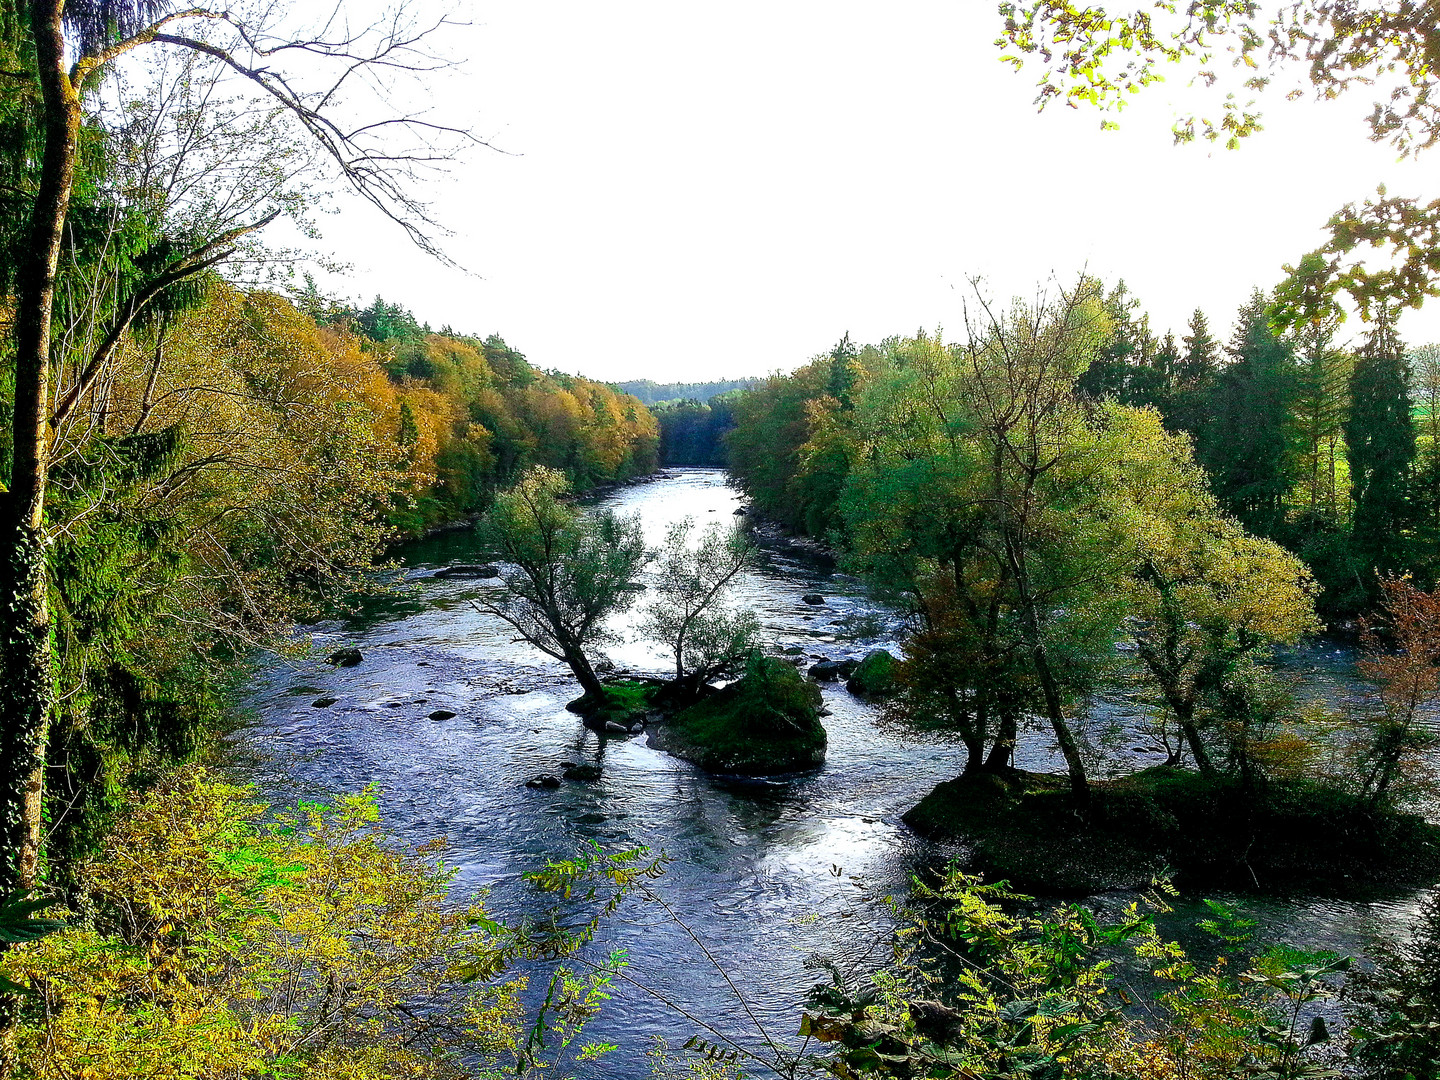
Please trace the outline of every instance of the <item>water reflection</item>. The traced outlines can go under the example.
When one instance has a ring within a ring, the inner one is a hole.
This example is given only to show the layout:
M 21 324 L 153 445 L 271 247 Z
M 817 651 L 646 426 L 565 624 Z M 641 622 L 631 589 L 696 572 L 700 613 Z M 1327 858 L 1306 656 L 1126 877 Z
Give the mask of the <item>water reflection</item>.
M 816 976 L 804 963 L 813 950 L 857 962 L 873 949 L 886 926 L 882 898 L 904 892 L 912 871 L 947 855 L 909 833 L 899 817 L 938 782 L 958 774 L 964 755 L 956 744 L 877 725 L 873 710 L 834 685 L 824 689 L 830 744 L 828 764 L 815 774 L 766 783 L 713 779 L 633 738 L 612 740 L 586 730 L 562 706 L 578 692 L 568 672 L 473 606 L 496 582 L 428 577 L 440 564 L 480 559 L 469 534 L 456 533 L 410 548 L 405 558 L 414 593 L 373 605 L 358 620 L 313 628 L 320 655 L 341 644 L 359 646 L 366 660 L 349 670 L 276 660 L 258 674 L 247 698 L 257 720 L 244 736 L 258 784 L 269 797 L 287 800 L 377 785 L 387 828 L 411 844 L 445 835 L 461 890 L 490 889 L 493 908 L 517 916 L 529 899 L 520 874 L 591 839 L 612 845 L 645 844 L 674 858 L 661 888 L 780 1034 L 793 1034 L 799 1001 Z M 789 546 L 768 546 L 760 566 L 740 580 L 736 600 L 758 614 L 768 640 L 814 658 L 856 656 L 893 640 L 896 621 L 867 600 L 859 584 Z M 627 949 L 633 976 L 691 1010 L 728 1019 L 737 1011 L 694 941 L 654 905 L 641 905 L 604 928 L 597 949 Z M 1356 952 L 1375 930 L 1413 917 L 1414 898 L 1372 903 L 1319 902 L 1303 899 L 1245 904 L 1260 919 L 1262 936 Z M 608 495 L 605 506 L 640 516 L 649 542 L 657 545 L 674 520 L 730 521 L 741 500 L 716 470 L 676 470 L 661 480 Z M 592 1031 L 626 1050 L 599 1062 L 598 1076 L 639 1076 L 651 1034 L 682 1042 L 693 1030 L 651 997 L 624 987 Z M 1103 757 L 1114 771 L 1154 762 L 1141 733 L 1147 711 L 1136 695 L 1122 693 L 1097 704 L 1087 722 L 1091 743 L 1112 747 Z M 564 761 L 602 761 L 603 779 L 549 790 L 527 790 L 524 781 Z M 668 659 L 646 642 L 630 642 L 610 654 L 622 669 L 663 672 Z M 1059 764 L 1042 737 L 1029 740 L 1017 764 L 1037 770 Z M 1330 681 L 1341 687 L 1344 660 L 1326 659 Z M 1195 913 L 1183 906 L 1172 925 L 1183 932 Z M 322 692 L 338 699 L 327 709 L 310 705 Z M 855 639 L 848 630 L 863 621 L 873 636 Z M 812 591 L 826 597 L 818 608 L 799 599 Z

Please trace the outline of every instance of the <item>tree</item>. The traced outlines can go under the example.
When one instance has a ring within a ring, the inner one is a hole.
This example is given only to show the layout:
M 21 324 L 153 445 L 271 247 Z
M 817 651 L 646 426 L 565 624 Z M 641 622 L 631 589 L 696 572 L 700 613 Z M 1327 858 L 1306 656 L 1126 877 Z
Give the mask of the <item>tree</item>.
M 637 597 L 636 579 L 648 556 L 637 518 L 623 519 L 608 511 L 584 515 L 562 500 L 569 486 L 562 474 L 542 466 L 532 466 L 512 489 L 499 495 L 482 525 L 483 535 L 513 568 L 504 573 L 505 596 L 480 603 L 482 609 L 506 621 L 519 635 L 519 639 L 569 666 L 587 695 L 603 696 L 604 690 L 586 651 L 614 637 L 605 620 L 631 606 Z
M 670 526 L 665 545 L 658 556 L 657 577 L 653 587 L 657 599 L 646 608 L 643 631 L 669 648 L 674 658 L 676 685 L 682 699 L 696 698 L 707 682 L 724 674 L 734 674 L 754 649 L 758 640 L 759 622 L 752 611 L 733 611 L 724 600 L 740 574 L 754 565 L 756 550 L 739 527 L 710 526 L 692 543 L 694 520 L 688 517 Z
M 1171 409 L 1165 416 L 1169 430 L 1187 432 L 1195 443 L 1198 453 L 1207 448 L 1208 428 L 1214 416 L 1218 363 L 1219 345 L 1210 333 L 1206 316 L 1198 307 L 1193 313 L 1188 324 L 1188 332 L 1182 339 L 1185 350 L 1178 363 Z
M 178 222 L 155 219 L 143 256 L 133 256 L 110 290 L 91 295 L 103 316 L 70 382 L 57 380 L 55 317 L 62 256 L 80 233 L 72 216 L 73 197 L 85 177 L 79 149 L 87 104 L 115 62 L 138 52 L 189 54 L 222 68 L 314 145 L 342 182 L 401 225 L 420 246 L 433 251 L 430 220 L 405 181 L 446 155 L 435 143 L 448 129 L 409 117 L 346 122 L 338 92 L 343 82 L 355 101 L 368 75 L 433 70 L 438 64 L 422 46 L 430 31 L 399 10 L 387 21 L 353 35 L 337 25 L 314 35 L 278 36 L 264 23 L 227 11 L 192 8 L 167 13 L 157 0 L 120 3 L 85 0 L 29 0 L 6 7 L 5 24 L 20 29 L 25 46 L 16 50 L 40 88 L 36 126 L 26 134 L 37 146 L 38 167 L 26 179 L 30 199 L 13 269 L 16 297 L 10 482 L 0 507 L 0 724 L 0 885 L 30 884 L 39 870 L 46 731 L 54 701 L 49 594 L 45 563 L 46 533 L 45 499 L 56 438 L 87 396 L 94 394 L 128 329 L 168 291 L 210 271 L 235 253 L 240 241 L 275 218 L 284 207 L 245 203 L 255 213 L 238 222 L 201 214 Z M 331 65 L 332 81 L 298 77 L 292 65 L 300 60 Z M 417 138 L 407 147 L 397 143 L 406 131 Z
M 1433 545 L 1440 536 L 1440 345 L 1431 344 L 1419 348 L 1411 355 L 1410 364 L 1413 387 L 1412 397 L 1418 406 L 1419 436 L 1412 497 L 1419 521 L 1424 527 L 1429 543 Z
M 1232 148 L 1262 129 L 1253 97 L 1274 82 L 1289 83 L 1291 98 L 1309 93 L 1329 101 L 1357 87 L 1374 87 L 1374 106 L 1365 120 L 1372 140 L 1389 142 L 1404 156 L 1440 142 L 1440 112 L 1435 109 L 1437 31 L 1433 12 L 1423 4 L 1310 0 L 1272 7 L 1235 0 L 1119 10 L 1068 0 L 1002 2 L 1004 60 L 1018 69 L 1033 58 L 1041 65 L 1036 103 L 1040 109 L 1055 101 L 1119 111 L 1130 95 L 1163 78 L 1163 67 L 1185 64 L 1206 87 L 1228 91 L 1217 114 L 1182 117 L 1175 124 L 1176 141 L 1223 140 Z M 1300 260 L 1281 297 L 1292 320 L 1330 313 L 1342 292 L 1352 298 L 1367 317 L 1374 302 L 1415 307 L 1440 289 L 1440 202 L 1389 196 L 1382 186 L 1375 199 L 1345 205 L 1328 221 L 1329 241 Z M 1391 264 L 1354 254 L 1365 247 L 1392 254 Z
M 1299 445 L 1297 471 L 1305 477 L 1305 516 L 1307 528 L 1313 532 L 1322 526 L 1333 531 L 1342 521 L 1339 475 L 1340 455 L 1349 408 L 1349 387 L 1354 358 L 1333 344 L 1335 325 L 1332 321 L 1307 324 L 1297 329 L 1297 391 L 1293 410 L 1295 427 Z
M 1416 444 L 1405 359 L 1389 318 L 1383 316 L 1372 330 L 1357 359 L 1350 381 L 1350 401 L 1345 430 L 1353 502 L 1352 533 L 1359 554 L 1383 573 L 1401 568 L 1409 518 L 1409 482 Z
M 1291 349 L 1270 327 L 1265 298 L 1257 291 L 1240 313 L 1231 350 L 1232 360 L 1220 374 L 1213 437 L 1207 438 L 1201 461 L 1211 473 L 1219 503 L 1251 531 L 1270 538 L 1279 534 L 1284 521 L 1283 503 L 1292 486 L 1291 406 L 1295 395 L 1295 375 Z
M 1362 791 L 1372 806 L 1391 797 L 1394 781 L 1406 771 L 1413 776 L 1421 767 L 1422 753 L 1436 744 L 1436 736 L 1426 727 L 1421 712 L 1440 698 L 1440 595 L 1424 592 L 1403 578 L 1384 576 L 1379 579 L 1379 623 L 1362 622 L 1363 658 L 1357 663 L 1361 674 L 1376 684 L 1380 707 L 1373 721 L 1373 734 L 1362 753 Z
M 1305 565 L 1276 543 L 1247 535 L 1238 524 L 1220 513 L 1202 478 L 1182 460 L 1170 483 L 1156 486 L 1149 519 L 1138 526 L 1140 564 L 1129 587 L 1133 617 L 1127 624 L 1139 658 L 1150 673 L 1200 771 L 1212 774 L 1216 768 L 1202 732 L 1202 704 L 1218 693 L 1241 664 L 1275 643 L 1290 644 L 1320 628 L 1314 613 L 1315 586 Z

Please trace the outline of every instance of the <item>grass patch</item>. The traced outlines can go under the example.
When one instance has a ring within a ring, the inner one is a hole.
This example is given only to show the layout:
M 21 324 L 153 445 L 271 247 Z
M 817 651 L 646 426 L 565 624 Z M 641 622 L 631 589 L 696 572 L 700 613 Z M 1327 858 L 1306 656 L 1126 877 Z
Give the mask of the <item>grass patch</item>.
M 598 697 L 588 693 L 568 703 L 565 708 L 582 716 L 588 726 L 599 728 L 612 721 L 627 727 L 646 716 L 655 706 L 656 697 L 662 687 L 659 683 L 642 680 L 627 679 L 604 683 L 602 696 Z
M 819 688 L 801 676 L 792 665 L 773 658 L 757 657 L 751 661 L 743 678 L 701 699 L 652 732 L 651 743 L 712 772 L 752 775 L 770 775 L 808 770 L 823 765 L 828 737 L 818 715 L 821 699 Z

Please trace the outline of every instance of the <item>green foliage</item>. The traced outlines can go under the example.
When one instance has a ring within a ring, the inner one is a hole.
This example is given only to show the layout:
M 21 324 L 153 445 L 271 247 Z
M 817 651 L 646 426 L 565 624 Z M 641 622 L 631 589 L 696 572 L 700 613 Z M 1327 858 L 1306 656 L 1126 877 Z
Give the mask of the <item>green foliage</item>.
M 703 401 L 688 398 L 651 406 L 660 430 L 659 463 L 664 466 L 724 467 L 728 460 L 727 437 L 735 425 L 733 409 L 738 396 L 738 390 Z
M 1218 502 L 1250 531 L 1270 539 L 1280 535 L 1283 523 L 1283 502 L 1294 483 L 1294 450 L 1290 411 L 1296 395 L 1296 374 L 1291 347 L 1271 330 L 1265 298 L 1257 292 L 1240 314 L 1232 347 L 1232 361 L 1219 376 L 1216 418 L 1199 444 L 1198 456 L 1210 473 Z
M 1368 579 L 1376 572 L 1392 573 L 1409 565 L 1405 531 L 1410 522 L 1409 490 L 1411 466 L 1417 452 L 1405 358 L 1386 317 L 1378 324 L 1356 362 L 1351 378 L 1349 412 L 1344 425 L 1354 509 L 1351 531 L 1355 545 L 1368 564 Z
M 867 986 L 845 979 L 832 968 L 832 982 L 813 990 L 801 1033 L 830 1047 L 822 1062 L 837 1077 L 927 1076 L 938 1078 L 1167 1080 L 1181 1077 L 1220 1080 L 1241 1076 L 1301 1078 L 1326 1074 L 1316 1046 L 1323 1041 L 1324 1023 L 1306 1013 L 1330 991 L 1326 979 L 1347 965 L 1331 957 L 1271 951 L 1237 977 L 1221 962 L 1204 969 L 1156 932 L 1153 915 L 1132 902 L 1114 923 L 1102 923 L 1086 908 L 1070 904 L 1045 914 L 1012 914 L 1013 904 L 1026 902 L 1001 883 L 989 886 L 951 866 L 934 884 L 917 880 L 888 966 L 869 975 Z M 1145 967 L 1162 988 L 1141 1019 L 1119 962 Z M 1161 889 L 1146 897 L 1151 907 L 1165 907 Z
M 823 763 L 828 736 L 817 715 L 822 698 L 817 686 L 799 674 L 791 663 L 753 653 L 740 679 L 704 697 L 652 732 L 652 742 L 713 772 L 759 775 L 793 772 L 816 767 Z
M 754 564 L 756 551 L 740 527 L 713 524 L 692 541 L 696 525 L 690 517 L 671 525 L 664 547 L 656 554 L 656 579 L 653 586 L 654 600 L 645 608 L 641 631 L 671 652 L 681 695 L 693 697 L 712 679 L 735 672 L 758 645 L 759 621 L 752 611 L 736 611 L 725 600 L 738 575 Z
M 501 494 L 482 525 L 482 536 L 513 569 L 502 575 L 506 590 L 502 598 L 484 601 L 483 608 L 507 622 L 524 641 L 570 666 L 586 693 L 598 696 L 603 692 L 586 650 L 608 641 L 613 633 L 605 620 L 636 602 L 636 579 L 648 556 L 637 519 L 622 519 L 609 512 L 583 514 L 562 500 L 569 488 L 562 474 L 536 465 L 527 471 L 514 488 Z

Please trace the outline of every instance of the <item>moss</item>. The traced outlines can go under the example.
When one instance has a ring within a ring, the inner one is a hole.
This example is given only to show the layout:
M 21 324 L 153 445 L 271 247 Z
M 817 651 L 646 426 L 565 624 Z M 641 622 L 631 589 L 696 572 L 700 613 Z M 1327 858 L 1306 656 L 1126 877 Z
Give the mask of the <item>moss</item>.
M 1349 895 L 1434 881 L 1440 874 L 1440 828 L 1415 815 L 1369 810 L 1351 793 L 1311 782 L 1272 783 L 1261 791 L 1246 792 L 1232 778 L 1207 778 L 1187 770 L 1158 766 L 1115 781 L 1094 783 L 1091 809 L 1083 819 L 1076 811 L 1064 777 L 1025 773 L 971 775 L 942 783 L 906 814 L 905 821 L 923 835 L 966 843 L 975 869 L 1031 892 L 1086 893 L 1139 884 L 1168 869 L 1182 888 L 1223 887 L 1254 892 L 1282 892 L 1299 889 Z
M 815 768 L 824 763 L 827 736 L 817 714 L 822 699 L 817 685 L 804 679 L 790 664 L 772 658 L 756 657 L 749 665 L 744 677 L 697 702 L 651 733 L 651 743 L 712 772 L 754 775 L 773 775 Z
M 848 679 L 846 686 L 850 692 L 866 700 L 880 700 L 894 695 L 897 659 L 885 650 L 874 650 L 866 655 Z
M 607 722 L 616 722 L 627 727 L 646 716 L 655 706 L 655 699 L 662 686 L 657 682 L 642 680 L 616 680 L 603 685 L 603 697 L 587 694 L 568 703 L 566 709 L 582 716 L 587 726 L 603 729 Z

